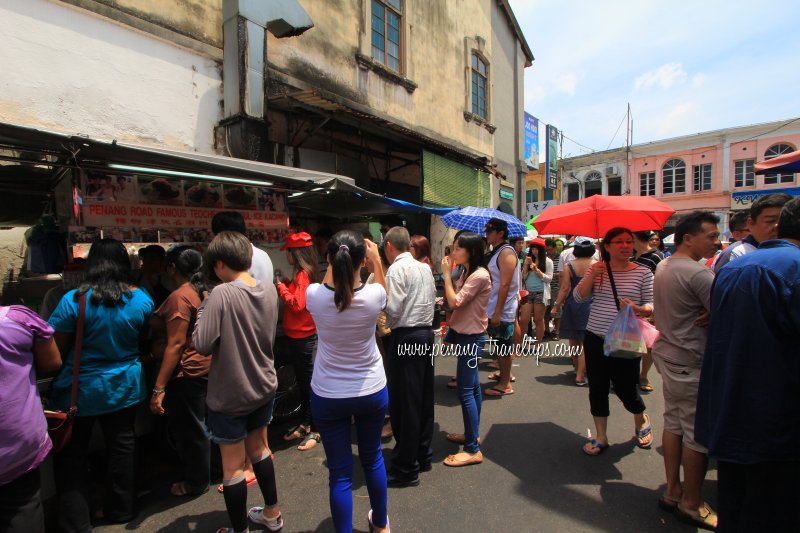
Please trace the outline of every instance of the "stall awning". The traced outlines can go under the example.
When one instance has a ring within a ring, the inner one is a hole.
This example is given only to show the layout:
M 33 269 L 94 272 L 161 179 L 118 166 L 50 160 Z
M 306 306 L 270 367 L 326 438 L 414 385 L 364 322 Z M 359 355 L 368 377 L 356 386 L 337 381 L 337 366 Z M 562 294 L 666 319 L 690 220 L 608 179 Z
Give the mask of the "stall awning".
M 44 199 L 65 170 L 74 168 L 119 173 L 143 173 L 164 174 L 195 179 L 269 187 L 289 193 L 289 205 L 333 216 L 365 216 L 404 212 L 433 212 L 437 211 L 380 195 L 357 187 L 353 179 L 339 175 L 254 161 L 194 152 L 189 152 L 96 139 L 78 135 L 71 135 L 0 122 L 0 192 L 10 191 L 11 195 L 0 195 L 0 224 L 22 224 L 35 222 L 42 210 L 30 206 L 43 206 Z M 20 205 L 18 196 L 27 198 L 24 211 L 15 208 Z

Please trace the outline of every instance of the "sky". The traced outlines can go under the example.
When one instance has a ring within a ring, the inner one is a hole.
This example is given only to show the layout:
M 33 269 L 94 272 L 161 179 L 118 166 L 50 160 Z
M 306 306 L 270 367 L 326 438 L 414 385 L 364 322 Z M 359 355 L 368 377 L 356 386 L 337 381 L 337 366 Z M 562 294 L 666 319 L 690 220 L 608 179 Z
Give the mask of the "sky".
M 540 119 L 540 154 L 543 150 L 544 124 L 553 124 L 564 132 L 563 158 L 625 145 L 627 103 L 631 105 L 634 144 L 726 128 L 800 117 L 800 0 L 725 1 L 711 0 L 509 0 L 536 61 L 525 72 L 525 111 Z

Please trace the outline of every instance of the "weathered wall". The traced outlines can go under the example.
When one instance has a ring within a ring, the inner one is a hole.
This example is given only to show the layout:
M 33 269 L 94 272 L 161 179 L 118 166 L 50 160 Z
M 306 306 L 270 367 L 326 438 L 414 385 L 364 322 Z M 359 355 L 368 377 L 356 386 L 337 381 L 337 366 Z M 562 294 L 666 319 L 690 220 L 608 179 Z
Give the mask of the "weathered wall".
M 24 233 L 29 228 L 25 227 L 18 227 L 9 229 L 0 229 L 0 294 L 2 291 L 3 285 L 8 279 L 10 270 L 13 269 L 17 276 L 23 264 L 25 247 Z
M 104 138 L 115 138 L 132 142 L 207 152 L 213 151 L 213 129 L 221 117 L 221 74 L 215 61 L 186 50 L 60 2 L 0 0 L 0 32 L 3 36 L 3 52 L 0 59 L 0 121 Z
M 370 56 L 369 11 L 370 2 L 366 0 L 306 0 L 301 3 L 315 23 L 315 27 L 299 37 L 279 40 L 270 35 L 268 39 L 269 61 L 291 76 L 370 108 L 378 115 L 391 118 L 418 131 L 490 156 L 494 149 L 493 136 L 483 126 L 463 120 L 464 99 L 467 89 L 464 38 L 480 36 L 487 40 L 487 54 L 491 56 L 491 4 L 488 0 L 439 1 L 414 4 L 405 14 L 405 75 L 419 86 L 411 94 L 401 85 L 387 79 L 372 71 L 359 68 L 355 59 L 356 53 Z M 493 79 L 494 83 L 502 84 L 505 80 Z

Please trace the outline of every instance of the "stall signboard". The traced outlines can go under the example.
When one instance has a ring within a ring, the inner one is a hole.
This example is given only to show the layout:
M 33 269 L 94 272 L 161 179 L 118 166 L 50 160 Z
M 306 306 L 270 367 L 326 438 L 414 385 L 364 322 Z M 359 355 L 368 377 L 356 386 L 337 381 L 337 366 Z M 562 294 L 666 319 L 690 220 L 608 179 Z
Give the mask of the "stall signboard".
M 235 210 L 243 215 L 252 242 L 282 242 L 289 226 L 285 195 L 267 188 L 213 183 L 197 180 L 176 180 L 153 176 L 86 173 L 83 179 L 83 204 L 77 225 L 70 229 L 70 241 L 74 243 L 91 242 L 99 230 L 103 237 L 113 237 L 125 242 L 208 242 L 211 238 L 211 219 L 220 211 Z
M 544 201 L 527 203 L 526 207 L 527 219 L 528 220 L 544 212 L 544 210 L 553 205 L 558 205 L 559 202 L 556 200 L 548 200 Z
M 539 169 L 539 123 L 537 118 L 527 113 L 524 113 L 524 159 L 529 169 Z

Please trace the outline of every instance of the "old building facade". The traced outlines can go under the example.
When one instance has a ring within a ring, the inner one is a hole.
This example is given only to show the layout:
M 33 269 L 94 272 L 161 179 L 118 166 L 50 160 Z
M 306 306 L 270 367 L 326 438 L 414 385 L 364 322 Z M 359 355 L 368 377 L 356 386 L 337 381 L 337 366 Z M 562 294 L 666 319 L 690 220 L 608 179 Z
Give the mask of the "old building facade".
M 675 209 L 676 213 L 667 224 L 667 230 L 672 227 L 680 215 L 699 209 L 714 211 L 720 218 L 722 232 L 728 230 L 728 218 L 731 211 L 748 208 L 754 199 L 760 195 L 772 192 L 786 192 L 794 196 L 800 196 L 796 174 L 771 174 L 756 176 L 753 168 L 756 163 L 800 148 L 800 118 L 726 129 L 635 145 L 629 149 L 623 148 L 564 159 L 562 163 L 562 198 L 566 201 L 573 201 L 597 194 L 617 195 L 652 196 L 665 202 Z

